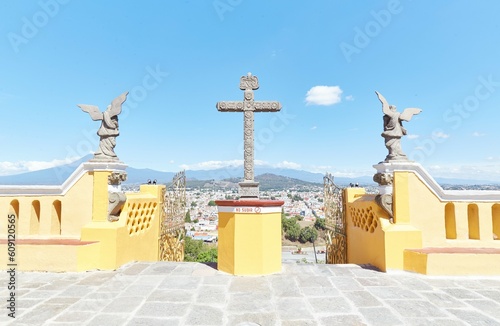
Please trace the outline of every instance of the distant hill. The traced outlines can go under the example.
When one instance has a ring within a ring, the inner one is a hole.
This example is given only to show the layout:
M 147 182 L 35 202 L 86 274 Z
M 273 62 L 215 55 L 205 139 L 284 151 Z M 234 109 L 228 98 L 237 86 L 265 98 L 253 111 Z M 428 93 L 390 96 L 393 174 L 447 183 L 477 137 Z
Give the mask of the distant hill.
M 255 179 L 261 183 L 261 189 L 280 188 L 290 187 L 292 185 L 305 185 L 323 184 L 324 173 L 314 173 L 301 170 L 285 169 L 259 166 L 255 168 Z M 87 161 L 92 158 L 92 154 L 72 163 L 48 169 L 7 176 L 0 176 L 0 185 L 60 185 L 69 177 L 80 164 Z M 191 187 L 201 187 L 206 184 L 213 185 L 214 181 L 219 188 L 219 186 L 229 188 L 243 180 L 243 167 L 232 167 L 210 170 L 185 170 L 186 176 Z M 178 172 L 165 172 L 148 169 L 137 169 L 129 166 L 126 171 L 128 176 L 125 184 L 136 184 L 145 183 L 149 180 L 157 180 L 158 183 L 166 184 L 170 183 L 173 177 Z M 485 180 L 452 179 L 442 178 L 435 178 L 438 183 L 442 185 L 484 185 L 499 184 L 499 182 L 493 182 Z M 335 177 L 335 183 L 341 186 L 349 185 L 351 183 L 363 186 L 375 185 L 371 176 L 363 176 L 355 178 Z M 229 182 L 225 186 L 222 182 Z

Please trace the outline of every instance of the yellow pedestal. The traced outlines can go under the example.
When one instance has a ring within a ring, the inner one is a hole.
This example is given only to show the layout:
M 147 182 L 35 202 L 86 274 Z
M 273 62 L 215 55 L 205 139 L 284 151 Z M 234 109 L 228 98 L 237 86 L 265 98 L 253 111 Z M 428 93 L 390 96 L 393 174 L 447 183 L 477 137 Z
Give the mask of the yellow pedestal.
M 216 201 L 218 208 L 219 223 L 218 234 L 218 270 L 235 275 L 263 275 L 281 272 L 281 207 L 284 201 L 258 200 L 243 200 L 239 201 L 227 200 Z

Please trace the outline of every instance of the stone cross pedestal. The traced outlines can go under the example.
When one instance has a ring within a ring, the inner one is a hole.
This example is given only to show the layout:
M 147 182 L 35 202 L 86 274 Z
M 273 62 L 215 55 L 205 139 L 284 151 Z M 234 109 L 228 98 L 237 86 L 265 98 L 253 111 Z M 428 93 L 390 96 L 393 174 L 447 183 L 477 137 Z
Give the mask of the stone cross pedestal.
M 282 107 L 279 101 L 254 101 L 254 95 L 253 90 L 257 90 L 259 86 L 257 77 L 248 72 L 247 76 L 242 76 L 240 80 L 240 89 L 244 91 L 244 101 L 223 101 L 216 104 L 218 111 L 227 112 L 244 112 L 244 181 L 239 183 L 240 188 L 239 190 L 240 198 L 259 198 L 259 183 L 254 181 L 254 112 L 278 112 Z

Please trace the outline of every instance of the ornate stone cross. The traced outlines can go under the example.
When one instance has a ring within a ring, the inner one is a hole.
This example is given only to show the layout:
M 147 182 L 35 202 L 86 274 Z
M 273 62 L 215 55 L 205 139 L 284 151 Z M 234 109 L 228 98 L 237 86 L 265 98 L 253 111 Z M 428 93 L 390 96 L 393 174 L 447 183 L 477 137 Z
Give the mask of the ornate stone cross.
M 240 188 L 239 193 L 241 198 L 259 198 L 259 183 L 254 181 L 254 112 L 278 112 L 282 107 L 279 101 L 254 101 L 254 95 L 253 90 L 259 89 L 258 78 L 249 74 L 240 78 L 240 89 L 244 91 L 244 98 L 243 102 L 239 101 L 223 101 L 216 104 L 218 111 L 227 112 L 244 112 L 244 181 L 239 183 Z

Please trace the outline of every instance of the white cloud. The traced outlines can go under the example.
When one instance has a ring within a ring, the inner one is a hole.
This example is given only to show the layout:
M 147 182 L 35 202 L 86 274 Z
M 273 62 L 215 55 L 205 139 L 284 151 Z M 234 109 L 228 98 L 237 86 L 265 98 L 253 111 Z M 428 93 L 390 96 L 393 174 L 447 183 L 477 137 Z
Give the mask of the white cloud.
M 171 164 L 175 163 L 174 160 L 170 160 L 169 163 Z
M 407 135 L 408 139 L 414 139 L 419 138 L 419 135 L 411 134 L 409 134 Z
M 500 182 L 500 166 L 497 164 L 493 164 L 488 164 L 460 165 L 434 165 L 426 167 L 428 171 L 433 177 L 454 178 L 462 179 L 481 180 L 497 182 Z
M 433 132 L 433 137 L 437 138 L 441 138 L 444 139 L 449 138 L 449 134 L 446 134 L 440 131 L 438 132 Z
M 317 126 L 313 126 L 312 128 L 311 126 L 311 130 L 313 130 L 317 129 Z
M 354 101 L 354 97 L 351 95 L 349 95 L 344 98 L 348 101 Z
M 307 105 L 320 105 L 327 106 L 339 103 L 341 102 L 341 97 L 342 91 L 339 86 L 314 86 L 307 92 L 306 97 L 306 101 Z
M 79 157 L 69 157 L 64 159 L 55 159 L 51 161 L 32 161 L 4 162 L 0 162 L 0 174 L 1 176 L 18 174 L 51 168 L 71 163 L 81 158 Z
M 301 169 L 301 165 L 297 163 L 285 161 L 283 161 L 273 166 L 276 167 L 281 168 L 294 169 L 296 170 Z
M 475 132 L 474 133 L 473 131 L 472 136 L 477 137 L 482 137 L 486 135 L 485 133 Z
M 229 167 L 234 167 L 243 165 L 243 160 L 230 160 L 226 161 L 209 161 L 192 164 L 183 164 L 179 167 L 185 170 L 209 170 L 222 168 Z

